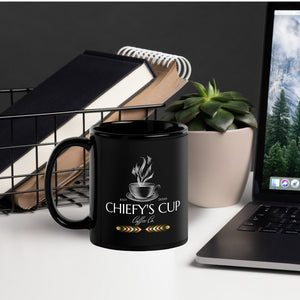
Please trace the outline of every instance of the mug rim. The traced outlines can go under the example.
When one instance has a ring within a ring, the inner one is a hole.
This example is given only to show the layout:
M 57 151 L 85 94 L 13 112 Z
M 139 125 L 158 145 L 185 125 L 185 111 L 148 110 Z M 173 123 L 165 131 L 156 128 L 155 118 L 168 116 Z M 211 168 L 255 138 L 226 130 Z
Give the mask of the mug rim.
M 137 185 L 142 187 L 147 186 L 153 186 L 154 185 L 155 187 L 156 184 L 152 182 L 146 182 L 140 183 L 136 182 L 133 182 L 129 183 L 129 185 L 133 185 L 136 186 Z
M 115 137 L 140 138 L 155 138 L 177 136 L 182 136 L 188 134 L 188 128 L 185 124 L 181 123 L 159 120 L 125 120 L 123 121 L 119 121 L 107 122 L 99 123 L 91 127 L 90 132 L 97 135 Z M 152 126 L 165 126 L 167 130 L 158 130 L 156 133 L 155 130 L 149 131 L 145 130 L 140 132 L 130 132 L 130 130 L 126 132 L 120 132 L 114 131 L 112 127 L 122 126 L 126 124 L 130 126 L 130 125 L 134 124 L 137 128 L 143 124 L 148 124 L 150 128 Z

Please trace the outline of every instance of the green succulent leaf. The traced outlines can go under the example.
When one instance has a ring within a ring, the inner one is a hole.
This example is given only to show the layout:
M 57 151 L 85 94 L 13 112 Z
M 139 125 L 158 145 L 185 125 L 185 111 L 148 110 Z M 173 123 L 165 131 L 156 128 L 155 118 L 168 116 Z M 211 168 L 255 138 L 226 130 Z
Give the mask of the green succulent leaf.
M 184 109 L 188 108 L 192 106 L 197 105 L 203 102 L 206 99 L 203 97 L 192 97 L 190 98 L 186 98 L 188 99 L 184 100 Z
M 188 98 L 195 97 L 199 97 L 199 94 L 197 93 L 192 93 L 190 94 L 186 94 L 181 96 L 180 99 L 180 100 L 184 100 Z
M 232 123 L 234 119 L 234 115 L 230 112 L 222 109 L 221 107 L 213 118 L 206 118 L 205 121 L 208 125 L 216 130 L 223 132 L 225 132 Z
M 219 101 L 223 102 L 227 102 L 231 100 L 230 98 L 225 97 L 220 94 L 221 95 L 211 97 L 211 100 Z
M 214 91 L 215 94 L 218 93 L 217 87 L 216 84 L 215 79 L 212 79 L 212 84 Z
M 236 112 L 242 114 L 249 113 L 249 105 L 243 101 L 228 101 L 230 102 L 224 103 L 222 107 L 233 112 Z
M 183 108 L 184 103 L 182 102 L 184 101 L 177 100 L 173 102 L 167 107 L 166 111 L 169 112 L 174 112 L 178 111 Z
M 242 94 L 238 92 L 232 91 L 226 91 L 228 92 L 224 92 L 220 93 L 225 97 L 232 98 L 243 98 Z
M 218 94 L 220 95 L 214 96 L 210 99 L 223 102 L 236 101 L 243 101 L 247 103 L 247 99 L 245 98 L 236 98 L 228 97 L 221 94 L 223 93 Z
M 233 91 L 228 91 L 230 92 L 226 92 L 220 93 L 220 97 L 221 96 L 228 99 L 229 100 L 242 101 L 247 101 L 245 102 L 249 101 L 244 97 L 243 97 L 241 93 Z
M 176 121 L 175 117 L 175 113 L 173 112 L 164 112 L 163 116 L 162 116 L 161 120 L 166 121 Z
M 193 106 L 187 109 L 176 112 L 175 116 L 177 121 L 183 123 L 187 123 L 191 121 L 193 119 L 198 115 L 200 111 L 198 106 Z
M 207 95 L 205 87 L 200 83 L 191 81 L 191 83 L 194 87 L 198 93 L 199 95 L 199 96 L 203 97 L 207 97 Z
M 242 123 L 252 127 L 257 128 L 257 122 L 255 116 L 251 113 L 247 113 L 249 114 L 239 115 L 235 115 L 235 119 L 240 122 L 242 122 Z
M 188 126 L 189 131 L 206 131 L 206 127 L 205 123 L 202 118 L 197 117 L 196 118 L 192 120 L 192 121 L 187 124 Z
M 206 93 L 208 97 L 210 97 L 214 96 L 214 89 L 211 83 L 209 82 L 208 81 L 208 85 L 206 89 Z
M 247 103 L 248 103 L 248 99 L 243 97 L 238 97 L 240 98 L 232 98 L 232 100 L 237 101 L 243 101 Z
M 236 124 L 234 123 L 232 123 L 228 128 L 227 130 L 234 130 L 238 128 Z
M 203 103 L 199 105 L 200 110 L 207 114 L 211 117 L 214 117 L 218 110 L 222 107 L 223 103 L 222 102 L 214 101 L 210 101 Z

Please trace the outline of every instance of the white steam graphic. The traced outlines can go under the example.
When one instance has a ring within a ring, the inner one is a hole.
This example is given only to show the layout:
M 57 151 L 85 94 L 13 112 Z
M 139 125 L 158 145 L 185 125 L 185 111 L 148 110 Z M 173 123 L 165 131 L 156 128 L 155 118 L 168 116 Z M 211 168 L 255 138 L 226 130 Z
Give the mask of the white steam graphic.
M 132 170 L 132 174 L 136 177 L 137 183 L 141 184 L 146 182 L 153 177 L 154 173 L 153 171 L 152 173 L 152 163 L 151 165 L 152 158 L 149 156 L 145 157 L 147 158 L 141 157 L 142 161 L 142 164 L 140 165 L 136 164 L 133 168 Z

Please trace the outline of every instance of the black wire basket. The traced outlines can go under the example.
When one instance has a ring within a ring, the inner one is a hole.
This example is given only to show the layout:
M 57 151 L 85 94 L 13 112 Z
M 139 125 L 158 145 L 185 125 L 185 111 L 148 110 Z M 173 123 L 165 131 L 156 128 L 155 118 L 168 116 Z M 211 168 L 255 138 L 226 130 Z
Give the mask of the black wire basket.
M 0 116 L 0 127 L 2 122 L 10 122 L 10 140 L 8 139 L 7 145 L 0 147 L 0 160 L 1 158 L 1 151 L 10 151 L 10 174 L 6 176 L 0 176 L 0 184 L 9 180 L 11 186 L 4 192 L 0 193 L 0 213 L 5 214 L 28 211 L 32 211 L 46 207 L 46 202 L 41 200 L 40 194 L 44 192 L 43 186 L 40 186 L 39 180 L 40 176 L 44 176 L 43 166 L 39 166 L 39 148 L 46 146 L 54 146 L 61 141 L 57 137 L 57 129 L 56 124 L 58 116 L 68 116 L 81 115 L 82 121 L 82 136 L 85 136 L 88 130 L 85 125 L 85 119 L 87 114 L 99 114 L 99 122 L 103 122 L 109 116 L 113 113 L 118 114 L 118 120 L 122 120 L 122 115 L 125 111 L 142 110 L 144 115 L 144 119 L 151 119 L 156 120 L 158 117 L 158 109 L 165 105 L 148 105 L 138 106 L 116 107 L 101 109 L 80 110 L 46 113 L 9 116 Z M 83 164 L 79 167 L 62 170 L 55 167 L 53 173 L 54 175 L 53 188 L 57 206 L 76 206 L 81 207 L 89 202 L 89 165 L 86 159 L 86 152 L 82 151 L 82 158 Z M 35 167 L 35 171 L 29 174 L 15 174 L 14 169 L 15 161 L 15 150 L 21 147 L 35 150 L 35 159 L 31 162 Z M 35 125 L 32 134 L 36 142 L 30 144 L 14 145 L 14 138 L 17 133 L 14 127 L 15 120 L 22 118 L 31 118 Z M 3 105 L 7 107 L 14 104 L 17 100 L 32 90 L 32 88 L 26 88 L 22 89 L 0 89 L 0 100 Z M 53 127 L 54 141 L 49 143 L 39 143 L 37 134 L 38 123 L 46 119 L 48 123 L 50 117 L 53 121 Z M 65 172 L 75 172 L 79 175 L 72 182 L 63 186 L 58 184 L 58 175 Z M 25 195 L 34 198 L 34 204 L 29 210 L 25 210 L 16 205 L 16 198 L 25 197 Z M 26 190 L 18 190 L 20 183 L 20 179 L 26 180 L 34 177 L 36 178 L 34 186 Z

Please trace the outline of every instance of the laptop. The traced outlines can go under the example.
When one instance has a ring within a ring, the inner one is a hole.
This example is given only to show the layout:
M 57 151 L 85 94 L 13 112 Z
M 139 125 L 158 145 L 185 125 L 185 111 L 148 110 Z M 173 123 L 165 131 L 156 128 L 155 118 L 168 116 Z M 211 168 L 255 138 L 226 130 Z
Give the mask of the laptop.
M 204 246 L 196 255 L 196 262 L 201 264 L 256 268 L 296 271 L 300 271 L 300 3 L 269 3 L 267 12 L 263 69 L 258 136 L 253 186 L 253 201 L 249 203 Z

